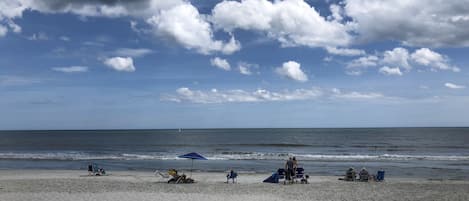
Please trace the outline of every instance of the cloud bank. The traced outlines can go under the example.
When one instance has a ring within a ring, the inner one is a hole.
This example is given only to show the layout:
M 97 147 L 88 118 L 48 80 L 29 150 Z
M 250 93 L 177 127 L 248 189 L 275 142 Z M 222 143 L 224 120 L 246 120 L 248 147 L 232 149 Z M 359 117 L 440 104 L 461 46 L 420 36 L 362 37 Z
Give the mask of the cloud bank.
M 175 94 L 166 94 L 161 96 L 161 100 L 181 103 L 182 102 L 187 102 L 204 104 L 223 103 L 238 103 L 261 102 L 293 101 L 317 100 L 321 98 L 324 99 L 360 100 L 383 99 L 387 97 L 380 93 L 365 93 L 353 91 L 349 92 L 344 92 L 336 88 L 329 90 L 324 90 L 316 87 L 305 89 L 286 90 L 277 92 L 264 89 L 259 89 L 252 91 L 247 91 L 239 89 L 222 91 L 215 89 L 211 89 L 210 91 L 194 90 L 184 87 L 177 89 Z

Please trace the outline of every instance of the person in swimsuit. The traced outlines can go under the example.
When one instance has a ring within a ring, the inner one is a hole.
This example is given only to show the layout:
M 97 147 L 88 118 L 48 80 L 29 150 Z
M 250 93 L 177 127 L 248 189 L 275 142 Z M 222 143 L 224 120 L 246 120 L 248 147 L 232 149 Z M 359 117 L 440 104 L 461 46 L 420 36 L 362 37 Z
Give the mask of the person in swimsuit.
M 91 176 L 93 172 L 93 165 L 90 163 L 88 166 L 88 170 L 89 176 Z
M 286 173 L 286 180 L 289 180 L 290 184 L 292 181 L 292 177 L 294 174 L 294 169 L 293 171 L 294 166 L 294 162 L 291 157 L 287 160 L 287 161 L 285 165 Z

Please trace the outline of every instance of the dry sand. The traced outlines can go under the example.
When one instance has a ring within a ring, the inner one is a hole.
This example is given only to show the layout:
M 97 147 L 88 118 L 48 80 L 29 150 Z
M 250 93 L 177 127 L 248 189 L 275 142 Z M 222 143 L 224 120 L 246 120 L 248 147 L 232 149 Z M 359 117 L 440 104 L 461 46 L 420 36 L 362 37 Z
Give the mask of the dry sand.
M 87 172 L 79 171 L 28 170 L 0 170 L 0 201 L 64 201 L 68 200 L 79 201 L 91 200 L 104 201 L 121 201 L 187 200 L 202 201 L 221 200 L 225 201 L 238 200 L 246 201 L 253 200 L 260 201 L 295 200 L 395 200 L 432 200 L 465 201 L 469 200 L 469 181 L 433 181 L 413 179 L 389 179 L 381 183 L 371 182 L 367 183 L 338 181 L 336 177 L 310 177 L 310 184 L 299 184 L 289 185 L 260 183 L 264 179 L 270 175 L 264 174 L 240 174 L 238 184 L 225 184 L 225 173 L 194 173 L 193 178 L 197 180 L 197 184 L 167 184 L 165 179 L 150 172 L 135 172 L 131 171 L 113 172 L 108 176 L 86 176 Z

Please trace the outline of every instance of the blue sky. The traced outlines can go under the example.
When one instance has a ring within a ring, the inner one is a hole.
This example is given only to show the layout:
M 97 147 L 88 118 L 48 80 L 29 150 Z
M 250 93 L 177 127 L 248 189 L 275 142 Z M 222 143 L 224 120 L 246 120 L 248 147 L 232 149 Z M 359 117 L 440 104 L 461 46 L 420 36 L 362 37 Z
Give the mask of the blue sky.
M 277 1 L 258 0 L 230 1 L 139 0 L 130 2 L 89 0 L 85 1 L 48 1 L 14 0 L 0 2 L 0 129 L 90 129 L 155 128 L 323 127 L 442 126 L 469 126 L 469 78 L 468 56 L 469 50 L 469 12 L 466 8 L 467 1 L 421 3 L 417 1 L 376 1 L 372 0 L 310 1 L 295 0 Z

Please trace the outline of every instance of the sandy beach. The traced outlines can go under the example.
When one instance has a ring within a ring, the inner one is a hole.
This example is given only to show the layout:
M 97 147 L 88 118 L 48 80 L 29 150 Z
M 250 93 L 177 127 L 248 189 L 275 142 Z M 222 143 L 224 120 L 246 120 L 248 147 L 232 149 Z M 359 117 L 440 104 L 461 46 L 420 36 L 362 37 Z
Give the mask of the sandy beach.
M 381 183 L 372 182 L 368 183 L 338 181 L 336 177 L 326 177 L 314 176 L 310 178 L 310 184 L 296 184 L 292 185 L 274 184 L 268 184 L 260 182 L 269 175 L 263 174 L 241 174 L 237 184 L 225 184 L 224 173 L 194 173 L 193 178 L 197 180 L 197 184 L 167 184 L 165 179 L 150 172 L 140 172 L 128 171 L 110 172 L 110 176 L 87 176 L 87 172 L 71 170 L 1 170 L 0 175 L 0 201 L 38 201 L 45 200 L 49 201 L 70 200 L 78 201 L 93 200 L 107 201 L 122 200 L 212 200 L 241 200 L 245 201 L 252 200 L 264 201 L 283 200 L 393 200 L 469 200 L 469 181 L 456 181 L 442 180 L 434 181 L 414 179 L 404 179 L 390 178 Z

